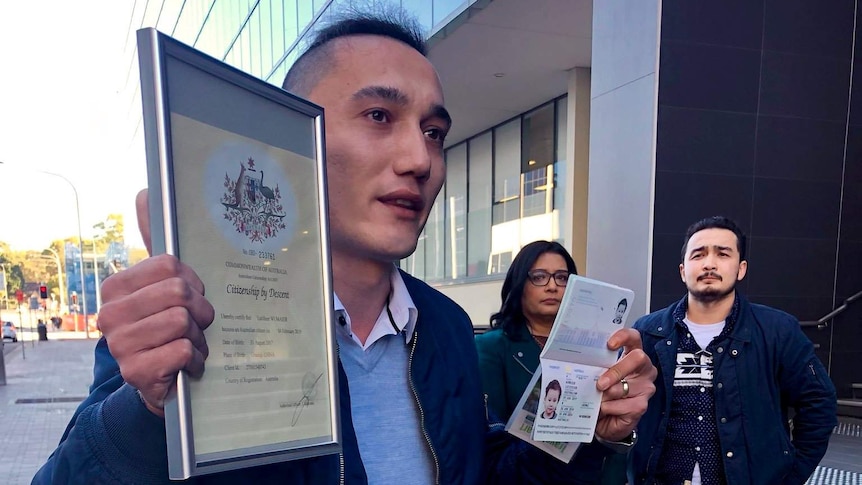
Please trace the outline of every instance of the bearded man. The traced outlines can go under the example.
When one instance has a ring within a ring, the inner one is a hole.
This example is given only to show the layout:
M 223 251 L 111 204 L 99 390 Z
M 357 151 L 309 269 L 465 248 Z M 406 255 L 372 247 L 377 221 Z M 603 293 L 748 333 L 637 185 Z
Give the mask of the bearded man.
M 727 218 L 716 216 L 698 221 L 688 228 L 681 253 L 680 276 L 687 288 L 687 295 L 669 307 L 640 318 L 633 326 L 642 333 L 643 348 L 657 368 L 656 390 L 638 427 L 640 439 L 632 451 L 629 482 L 640 484 L 803 484 L 825 454 L 831 432 L 836 423 L 836 392 L 822 364 L 815 355 L 813 345 L 804 335 L 796 318 L 782 311 L 749 302 L 734 289 L 747 273 L 746 236 L 735 222 Z M 795 410 L 791 435 L 788 410 Z

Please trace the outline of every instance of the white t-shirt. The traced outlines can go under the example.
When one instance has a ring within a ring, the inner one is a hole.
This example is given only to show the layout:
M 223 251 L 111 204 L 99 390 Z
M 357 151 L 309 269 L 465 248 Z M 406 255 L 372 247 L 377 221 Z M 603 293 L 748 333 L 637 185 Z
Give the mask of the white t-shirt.
M 684 318 L 684 322 L 688 328 L 690 333 L 700 347 L 705 350 L 706 348 L 717 335 L 719 335 L 726 325 L 726 321 L 724 320 L 720 322 L 711 324 L 699 324 L 691 322 L 688 318 Z

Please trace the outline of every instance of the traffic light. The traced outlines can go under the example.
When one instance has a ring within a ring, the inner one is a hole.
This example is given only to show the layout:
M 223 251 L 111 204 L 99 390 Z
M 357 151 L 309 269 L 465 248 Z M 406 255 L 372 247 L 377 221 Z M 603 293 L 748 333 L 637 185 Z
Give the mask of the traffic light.
M 48 289 L 46 285 L 40 285 L 39 290 L 40 294 L 40 298 L 45 299 L 49 298 L 48 297 Z

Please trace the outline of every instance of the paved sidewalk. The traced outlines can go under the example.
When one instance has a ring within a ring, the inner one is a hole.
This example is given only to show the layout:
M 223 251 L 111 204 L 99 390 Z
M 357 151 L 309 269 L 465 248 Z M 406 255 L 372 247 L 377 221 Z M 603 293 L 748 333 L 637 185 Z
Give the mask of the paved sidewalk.
M 85 340 L 76 335 L 63 335 L 67 332 L 51 332 L 47 342 L 26 342 L 23 355 L 20 342 L 15 344 L 5 343 L 5 360 L 7 386 L 0 386 L 0 425 L 2 429 L 0 436 L 0 483 L 12 485 L 29 484 L 34 474 L 54 449 L 79 402 L 87 396 L 89 386 L 92 380 L 93 352 L 97 339 Z

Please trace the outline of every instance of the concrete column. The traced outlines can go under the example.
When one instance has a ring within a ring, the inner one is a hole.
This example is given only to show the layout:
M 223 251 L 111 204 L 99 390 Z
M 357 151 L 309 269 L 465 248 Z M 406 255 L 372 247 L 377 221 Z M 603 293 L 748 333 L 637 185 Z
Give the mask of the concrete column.
M 609 1 L 593 3 L 593 31 L 591 89 L 589 181 L 586 266 L 588 276 L 632 289 L 636 293 L 632 314 L 638 317 L 648 310 L 651 278 L 657 96 L 660 0 L 645 0 L 636 2 Z

